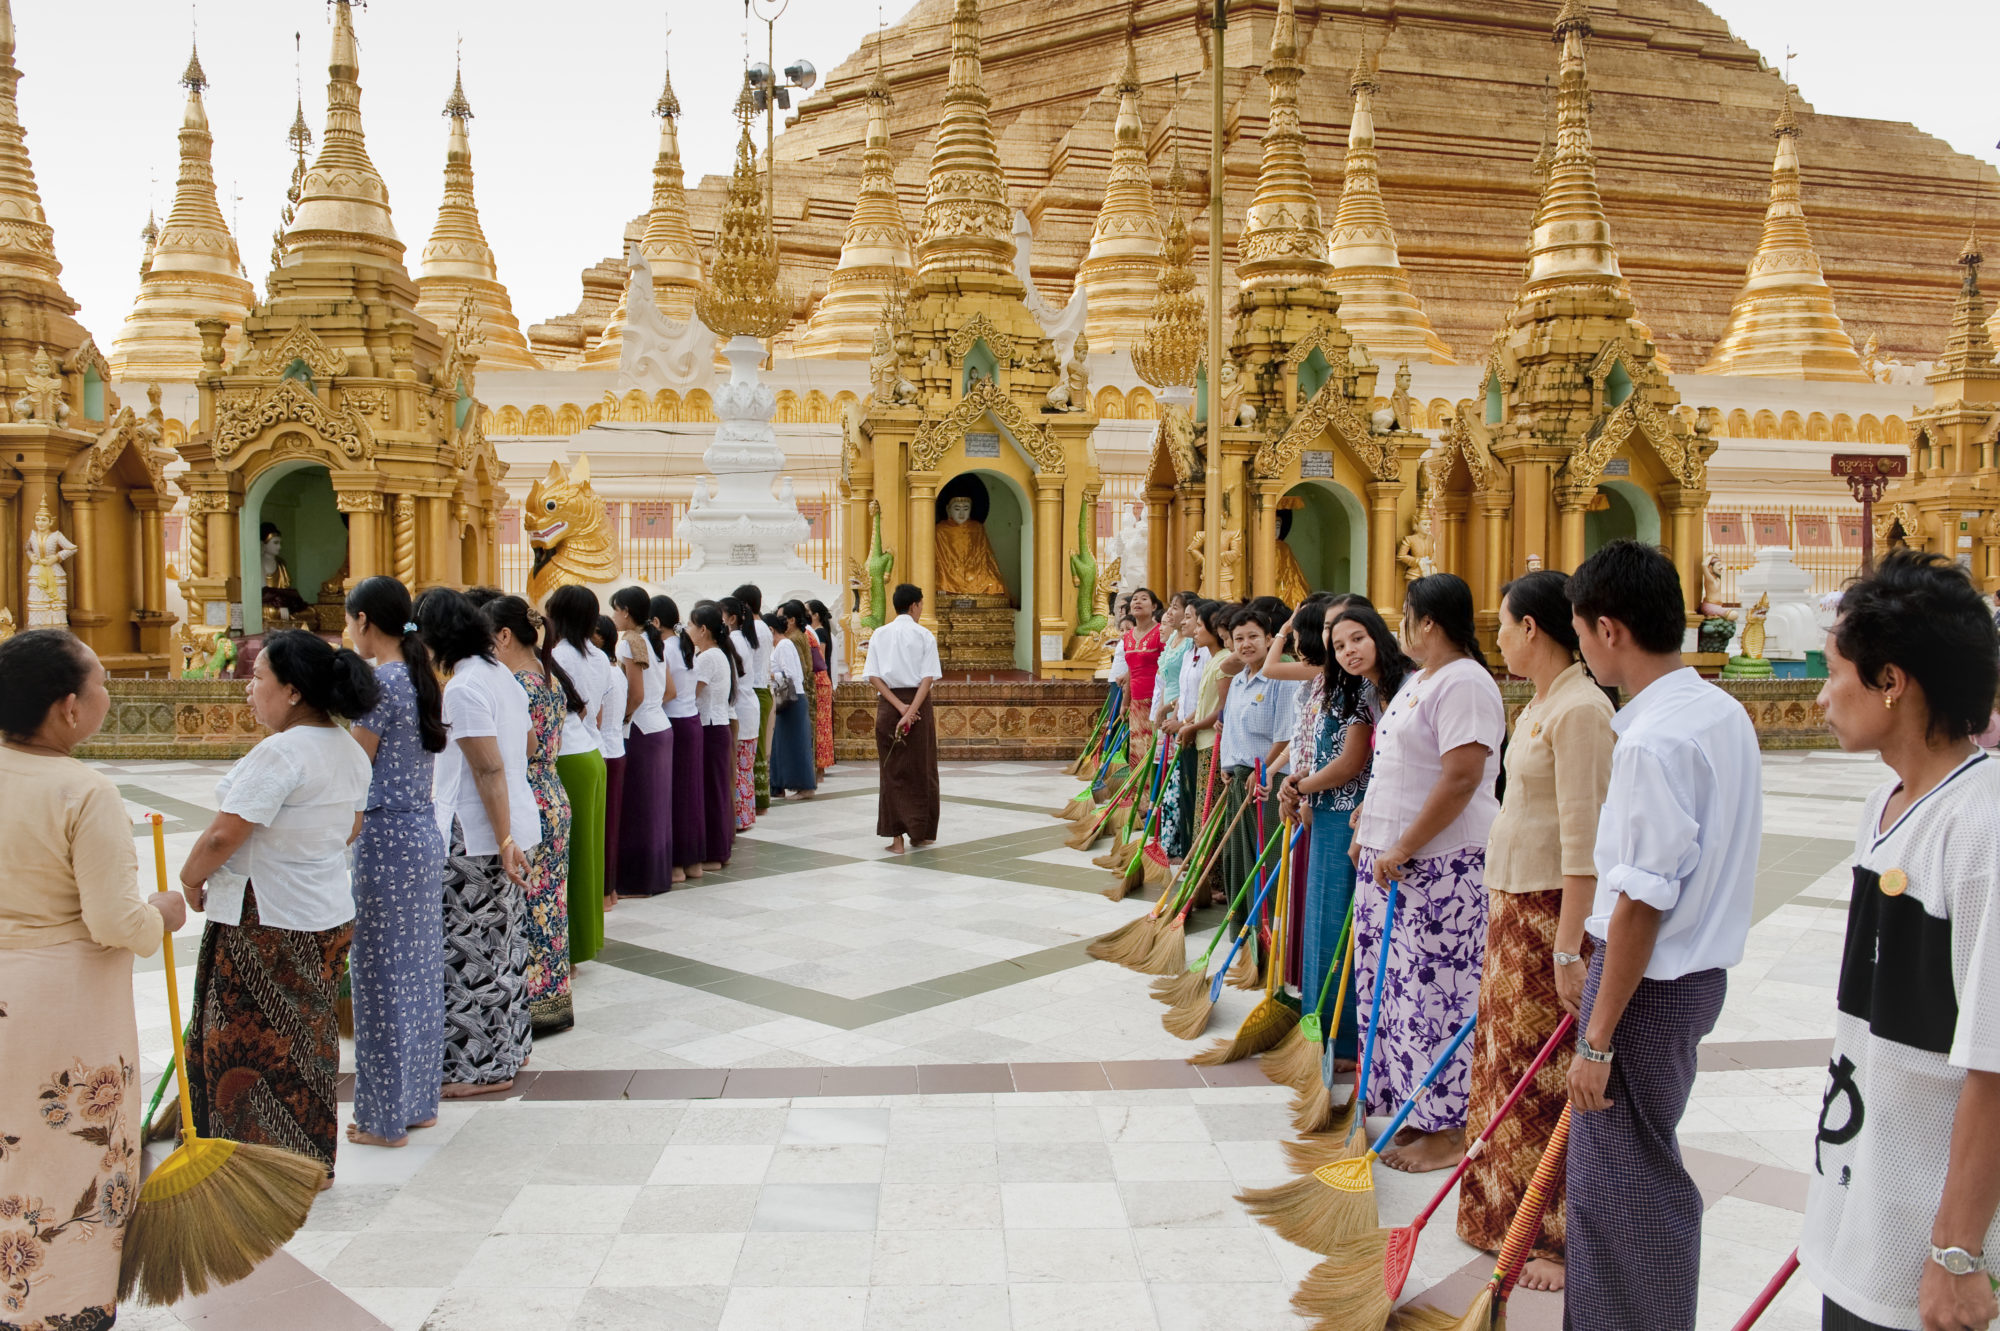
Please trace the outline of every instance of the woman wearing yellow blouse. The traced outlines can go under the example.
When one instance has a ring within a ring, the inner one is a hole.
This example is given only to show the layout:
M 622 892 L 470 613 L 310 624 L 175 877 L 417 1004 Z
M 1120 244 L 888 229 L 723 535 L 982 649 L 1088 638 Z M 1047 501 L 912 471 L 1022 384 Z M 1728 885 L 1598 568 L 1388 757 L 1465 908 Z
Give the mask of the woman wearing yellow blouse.
M 1509 673 L 1532 680 L 1536 692 L 1516 721 L 1505 755 L 1505 796 L 1489 835 L 1485 880 L 1489 895 L 1488 936 L 1480 990 L 1466 1131 L 1469 1139 L 1482 1131 L 1568 1010 L 1575 1012 L 1584 984 L 1584 927 L 1597 888 L 1593 851 L 1611 766 L 1613 706 L 1580 663 L 1563 572 L 1535 571 L 1503 588 L 1498 644 Z M 1457 1232 L 1467 1243 L 1496 1252 L 1568 1098 L 1569 1042 L 1564 1042 L 1466 1173 L 1461 1191 Z M 1555 1290 L 1563 1286 L 1564 1200 L 1559 1184 L 1549 1203 L 1538 1246 L 1521 1279 L 1528 1288 Z
M 110 708 L 103 667 L 87 646 L 65 631 L 40 628 L 0 642 L 0 833 L 8 867 L 0 877 L 0 1325 L 107 1328 L 115 1318 L 120 1249 L 138 1187 L 142 1124 L 137 1082 L 139 1063 L 132 979 L 134 955 L 151 955 L 161 946 L 162 930 L 183 927 L 188 909 L 179 893 L 141 893 L 131 816 L 112 780 L 70 757 L 72 750 L 98 730 Z

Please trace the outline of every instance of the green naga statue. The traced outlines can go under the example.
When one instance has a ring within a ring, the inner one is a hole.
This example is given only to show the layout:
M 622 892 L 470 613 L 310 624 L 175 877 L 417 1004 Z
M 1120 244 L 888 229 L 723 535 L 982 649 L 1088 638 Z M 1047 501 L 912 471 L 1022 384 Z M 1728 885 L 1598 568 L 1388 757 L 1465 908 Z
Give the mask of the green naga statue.
M 861 621 L 863 626 L 872 630 L 885 623 L 889 613 L 889 594 L 888 579 L 894 563 L 894 554 L 883 547 L 881 510 L 879 502 L 871 501 L 872 534 L 870 551 L 864 567 L 869 593 L 868 611 Z
M 1091 523 L 1094 516 L 1096 500 L 1079 507 L 1077 550 L 1068 560 L 1072 579 L 1077 588 L 1077 636 L 1087 636 L 1106 628 L 1108 621 L 1104 615 L 1096 612 L 1097 590 L 1099 567 L 1092 551 Z

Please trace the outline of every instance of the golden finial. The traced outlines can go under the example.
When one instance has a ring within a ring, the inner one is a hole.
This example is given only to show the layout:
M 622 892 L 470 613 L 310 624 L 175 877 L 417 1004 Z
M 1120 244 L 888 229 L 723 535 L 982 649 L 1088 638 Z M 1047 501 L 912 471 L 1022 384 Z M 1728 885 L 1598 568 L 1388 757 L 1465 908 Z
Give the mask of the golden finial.
M 727 192 L 710 278 L 695 295 L 696 313 L 706 327 L 725 336 L 770 337 L 781 331 L 789 320 L 790 304 L 778 290 L 778 264 L 774 240 L 757 171 L 750 127 L 754 114 L 747 78 L 736 101 L 735 114 L 741 126 L 734 167 Z
M 1134 368 L 1142 379 L 1156 388 L 1189 387 L 1194 381 L 1206 334 L 1204 299 L 1195 292 L 1196 278 L 1191 265 L 1193 249 L 1183 201 L 1187 179 L 1176 142 L 1166 183 L 1172 204 L 1165 231 L 1158 289 L 1143 334 L 1131 351 Z
M 456 119 L 469 120 L 475 116 L 463 89 L 462 74 L 462 38 L 458 53 L 455 59 L 455 77 L 454 88 L 445 105 L 442 112 L 444 116 Z
M 663 57 L 663 88 L 654 110 L 656 116 L 662 118 L 678 118 L 681 113 L 681 106 L 672 88 L 670 70 L 670 58 Z
M 1365 90 L 1371 92 L 1378 91 L 1377 72 L 1377 53 L 1371 52 L 1365 39 L 1358 47 L 1356 64 L 1350 79 L 1350 92 L 1355 95 Z
M 180 81 L 182 86 L 195 93 L 203 92 L 209 85 L 198 57 L 198 48 L 192 45 L 190 59 Z
M 1800 130 L 1794 113 L 1791 96 L 1792 89 L 1788 83 L 1784 90 L 1779 114 L 1775 122 L 1773 131 L 1774 137 L 1797 136 Z
M 1559 41 L 1570 30 L 1579 30 L 1583 36 L 1591 36 L 1591 30 L 1588 5 L 1585 0 L 1565 0 L 1554 26 L 1554 38 Z

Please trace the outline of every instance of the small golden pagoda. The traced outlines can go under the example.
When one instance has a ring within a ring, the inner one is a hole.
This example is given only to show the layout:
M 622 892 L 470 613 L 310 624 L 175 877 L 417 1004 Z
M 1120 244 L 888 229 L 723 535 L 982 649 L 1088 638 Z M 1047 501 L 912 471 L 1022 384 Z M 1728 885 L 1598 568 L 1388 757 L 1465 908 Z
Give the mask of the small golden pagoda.
M 1898 543 L 1945 553 L 1961 562 L 1985 591 L 2000 589 L 2000 369 L 1988 331 L 1986 305 L 1977 280 L 1983 259 L 1976 234 L 1969 236 L 1958 260 L 1964 271 L 1945 350 L 1926 379 L 1933 391 L 1933 403 L 1914 418 L 1909 478 L 1894 484 L 1876 511 L 1874 536 L 1879 551 Z
M 1159 281 L 1163 235 L 1151 185 L 1144 128 L 1140 113 L 1140 86 L 1134 41 L 1127 31 L 1123 69 L 1113 87 L 1119 97 L 1111 168 L 1087 253 L 1077 271 L 1076 282 L 1087 294 L 1085 328 L 1091 347 L 1099 353 L 1131 348 L 1143 330 Z
M 464 300 L 473 300 L 483 331 L 481 362 L 487 369 L 541 369 L 522 333 L 507 292 L 499 280 L 495 258 L 483 232 L 477 208 L 467 125 L 474 115 L 464 91 L 461 69 L 442 113 L 450 120 L 442 201 L 429 242 L 425 245 L 417 281 L 419 296 L 415 312 L 442 329 L 454 325 Z
M 245 318 L 243 351 L 226 362 L 224 321 L 202 319 L 199 423 L 179 451 L 190 469 L 177 480 L 188 499 L 191 565 L 181 587 L 201 624 L 252 633 L 279 621 L 338 631 L 345 587 L 376 573 L 393 574 L 414 589 L 494 581 L 505 469 L 481 431 L 474 377 L 483 338 L 477 300 L 466 296 L 450 329 L 441 331 L 417 312 L 418 290 L 405 269 L 384 183 L 367 153 L 360 112 L 359 62 L 350 0 L 335 0 L 325 127 L 318 157 L 299 180 L 297 206 L 264 302 Z
M 988 663 L 1045 676 L 1087 673 L 1093 666 L 1073 659 L 1077 623 L 1092 616 L 1065 593 L 1070 555 L 1081 509 L 1094 503 L 1101 483 L 1089 437 L 1095 426 L 1082 347 L 1053 345 L 1025 304 L 1025 288 L 1015 274 L 1011 216 L 981 75 L 979 0 L 955 0 L 951 22 L 951 54 L 916 253 L 916 273 L 907 297 L 893 303 L 870 365 L 874 389 L 861 420 L 849 423 L 842 472 L 846 550 L 871 550 L 870 504 L 881 504 L 882 542 L 900 560 L 888 582 L 910 581 L 925 590 L 925 619 L 938 628 L 947 670 Z M 986 579 L 995 571 L 1003 591 L 995 593 Z
M 1554 150 L 1531 231 L 1527 268 L 1508 321 L 1495 338 L 1479 400 L 1460 411 L 1427 461 L 1430 529 L 1413 534 L 1412 557 L 1463 576 L 1472 585 L 1482 635 L 1496 631 L 1500 588 L 1537 558 L 1547 567 L 1571 571 L 1598 545 L 1622 535 L 1662 545 L 1674 556 L 1692 624 L 1699 599 L 1707 461 L 1716 444 L 1677 412 L 1679 401 L 1633 308 L 1598 192 L 1590 127 L 1586 42 L 1590 28 L 1585 0 L 1565 0 L 1553 32 L 1560 50 Z
M 1191 264 L 1193 250 L 1184 203 L 1186 177 L 1177 148 L 1165 184 L 1171 204 L 1162 251 L 1163 268 L 1144 332 L 1131 354 L 1138 377 L 1158 390 L 1161 406 L 1148 467 L 1146 498 L 1149 531 L 1147 585 L 1156 588 L 1194 588 L 1199 577 L 1188 574 L 1189 548 L 1202 528 L 1204 467 L 1202 455 L 1197 451 L 1192 389 L 1202 357 L 1207 330 L 1206 311 Z
M 1797 142 L 1799 129 L 1787 87 L 1773 133 L 1776 146 L 1767 211 L 1758 247 L 1746 270 L 1745 282 L 1733 305 L 1728 326 L 1700 373 L 1869 382 L 1869 377 L 1835 309 L 1833 295 L 1823 275 L 1802 208 Z
M 29 627 L 31 598 L 46 617 L 69 626 L 119 675 L 166 670 L 172 617 L 165 608 L 163 519 L 174 503 L 164 478 L 158 415 L 138 416 L 110 390 L 111 366 L 73 316 L 77 306 L 62 287 L 53 234 L 45 216 L 18 112 L 15 37 L 9 0 L 0 0 L 0 607 L 16 627 Z M 75 546 L 68 558 L 36 563 L 26 549 L 39 519 Z M 30 577 L 36 579 L 38 594 L 30 598 Z
M 1452 353 L 1433 330 L 1401 264 L 1396 239 L 1382 195 L 1375 140 L 1374 97 L 1379 88 L 1375 55 L 1363 48 L 1350 83 L 1353 100 L 1341 198 L 1336 211 L 1330 244 L 1331 282 L 1339 294 L 1341 323 L 1379 365 L 1401 362 L 1456 363 Z
M 200 368 L 200 340 L 194 324 L 198 318 L 221 318 L 233 326 L 225 350 L 233 353 L 240 342 L 239 326 L 254 301 L 254 288 L 243 274 L 238 248 L 218 207 L 212 164 L 213 139 L 202 96 L 208 84 L 197 52 L 193 52 L 180 81 L 188 95 L 179 137 L 179 171 L 175 201 L 165 225 L 150 236 L 139 291 L 122 329 L 113 341 L 109 361 L 113 375 L 120 381 L 192 382 Z

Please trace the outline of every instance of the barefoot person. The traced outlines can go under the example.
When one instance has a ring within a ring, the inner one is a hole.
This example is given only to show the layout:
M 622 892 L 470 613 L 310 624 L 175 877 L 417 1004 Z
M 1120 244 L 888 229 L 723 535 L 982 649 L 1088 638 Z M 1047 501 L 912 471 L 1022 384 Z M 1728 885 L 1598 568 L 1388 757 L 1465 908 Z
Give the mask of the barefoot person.
M 888 850 L 903 853 L 906 835 L 915 847 L 928 846 L 936 837 L 940 808 L 936 725 L 929 694 L 942 677 L 935 635 L 919 622 L 923 603 L 921 590 L 912 584 L 899 584 L 891 597 L 897 618 L 875 630 L 869 641 L 864 673 L 879 695 L 876 722 L 876 738 L 880 776 L 877 835 L 891 838 Z
M 1823 1296 L 1825 1331 L 1963 1331 L 1989 1326 L 2000 1312 L 1989 1276 L 2000 1260 L 2000 934 L 2000 761 L 1981 752 L 1971 737 L 1988 723 L 1996 686 L 1996 635 L 1986 607 L 1966 575 L 1944 556 L 1897 551 L 1847 590 L 1826 647 L 1828 678 L 1819 698 L 1842 750 L 1878 753 L 1895 775 L 1869 798 L 1857 839 L 1832 1051 L 1807 1196 L 1800 1262 Z
M 1681 663 L 1686 608 L 1677 571 L 1664 552 L 1632 541 L 1612 541 L 1583 563 L 1566 586 L 1584 660 L 1599 683 L 1622 689 L 1629 700 L 1612 724 L 1618 736 L 1593 856 L 1598 882 L 1586 930 L 1594 941 L 1568 1082 L 1573 1112 L 1567 1159 L 1565 1331 L 1693 1331 L 1699 1282 L 1702 1199 L 1682 1160 L 1675 1133 L 1695 1083 L 1697 1043 L 1713 1028 L 1725 1001 L 1726 969 L 1741 960 L 1752 914 L 1753 884 L 1761 832 L 1761 763 L 1756 736 L 1742 705 Z

